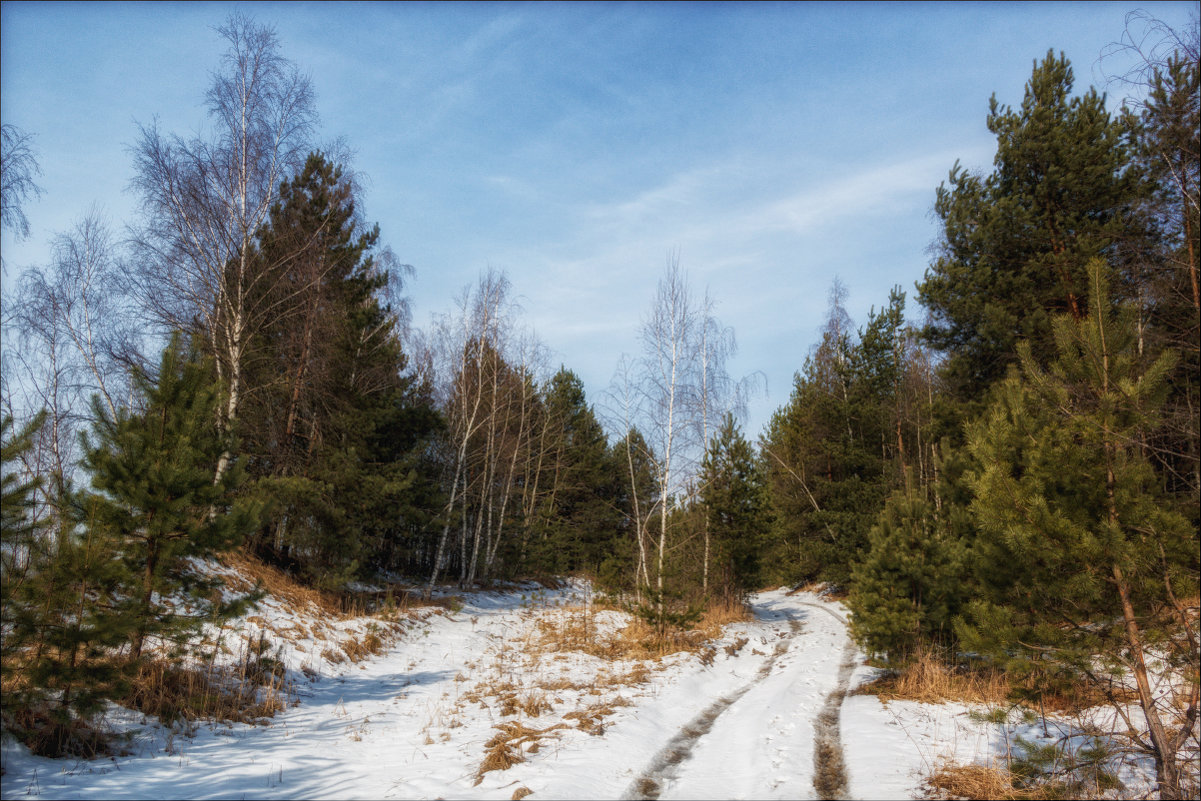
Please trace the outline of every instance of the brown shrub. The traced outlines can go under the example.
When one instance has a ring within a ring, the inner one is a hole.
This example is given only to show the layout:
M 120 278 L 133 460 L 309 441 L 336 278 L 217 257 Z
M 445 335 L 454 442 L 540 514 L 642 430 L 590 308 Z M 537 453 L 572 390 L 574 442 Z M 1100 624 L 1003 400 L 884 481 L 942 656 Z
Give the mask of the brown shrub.
M 477 772 L 474 785 L 478 786 L 482 781 L 485 773 L 495 770 L 506 770 L 514 765 L 525 761 L 521 751 L 521 745 L 528 743 L 527 751 L 535 751 L 542 738 L 557 730 L 568 728 L 566 724 L 558 724 L 542 729 L 530 728 L 519 722 L 511 721 L 496 726 L 497 733 L 485 743 L 486 753 Z
M 1015 799 L 1028 797 L 1014 787 L 1010 773 L 1003 768 L 972 764 L 958 764 L 946 763 L 939 766 L 923 783 L 923 797 L 930 799 Z

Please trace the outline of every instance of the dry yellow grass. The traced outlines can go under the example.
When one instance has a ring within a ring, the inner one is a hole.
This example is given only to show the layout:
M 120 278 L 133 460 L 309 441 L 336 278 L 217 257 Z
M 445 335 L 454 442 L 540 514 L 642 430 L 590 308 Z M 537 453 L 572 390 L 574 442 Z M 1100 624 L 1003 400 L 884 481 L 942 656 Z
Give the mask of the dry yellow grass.
M 341 603 L 335 595 L 302 585 L 282 570 L 267 564 L 240 549 L 221 554 L 217 561 L 237 572 L 237 578 L 227 579 L 227 584 L 231 589 L 245 591 L 254 587 L 256 583 L 273 596 L 299 611 L 317 610 L 325 616 L 339 618 L 344 616 Z
M 541 652 L 577 651 L 609 660 L 635 660 L 658 659 L 673 653 L 702 650 L 706 642 L 720 636 L 725 625 L 750 619 L 750 611 L 743 605 L 729 605 L 718 603 L 706 609 L 694 628 L 686 631 L 671 629 L 663 633 L 640 618 L 632 617 L 625 626 L 614 631 L 598 625 L 596 620 L 597 608 L 566 607 L 538 620 L 539 638 L 536 644 Z
M 1002 767 L 973 764 L 957 764 L 945 762 L 926 778 L 923 787 L 923 797 L 930 799 L 979 799 L 983 800 L 1002 799 L 1037 799 L 1054 797 L 1036 788 L 1032 789 L 1017 788 L 1009 771 Z
M 167 722 L 178 720 L 192 721 L 202 719 L 249 723 L 262 723 L 284 708 L 290 690 L 281 672 L 270 667 L 260 667 L 254 660 L 248 659 L 231 668 L 215 669 L 201 665 L 189 666 L 163 660 L 156 660 L 142 664 L 130 684 L 130 691 L 121 701 L 122 705 Z
M 486 752 L 477 773 L 474 785 L 478 786 L 482 781 L 485 773 L 496 770 L 506 770 L 514 765 L 525 761 L 523 750 L 527 752 L 536 752 L 541 739 L 558 730 L 568 728 L 566 724 L 561 723 L 541 729 L 531 728 L 519 722 L 506 722 L 496 726 L 497 733 L 485 744 Z
M 997 706 L 1006 704 L 1011 692 L 1010 680 L 1003 672 L 993 669 L 971 670 L 959 669 L 949 666 L 934 652 L 928 651 L 921 654 L 903 670 L 883 677 L 861 687 L 856 693 L 875 695 L 882 700 L 909 700 L 927 703 L 940 703 L 951 701 Z

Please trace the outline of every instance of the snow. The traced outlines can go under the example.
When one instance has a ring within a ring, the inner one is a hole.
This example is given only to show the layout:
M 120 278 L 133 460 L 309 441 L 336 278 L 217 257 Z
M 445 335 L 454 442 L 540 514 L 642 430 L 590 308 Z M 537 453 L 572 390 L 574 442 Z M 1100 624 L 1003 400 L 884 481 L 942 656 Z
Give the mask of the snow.
M 627 621 L 622 612 L 585 610 L 585 586 L 575 583 L 552 591 L 528 585 L 502 592 L 471 592 L 458 604 L 413 609 L 396 624 L 368 619 L 322 620 L 272 598 L 222 633 L 231 642 L 264 632 L 294 679 L 294 702 L 265 725 L 211 724 L 180 732 L 116 708 L 110 716 L 114 726 L 130 734 L 129 755 L 91 761 L 39 759 L 13 743 L 4 744 L 3 798 L 511 798 L 524 787 L 532 798 L 637 798 L 650 791 L 662 798 L 813 798 L 819 714 L 836 692 L 870 679 L 873 674 L 848 639 L 842 605 L 812 593 L 764 592 L 752 597 L 755 619 L 729 625 L 710 649 L 642 660 L 557 648 L 556 633 L 587 622 L 593 636 L 613 633 Z M 843 750 L 848 796 L 855 798 L 910 798 L 920 796 L 922 779 L 941 759 L 987 761 L 1014 731 L 973 719 L 963 704 L 928 705 L 847 694 L 833 723 Z M 379 636 L 395 638 L 381 654 L 358 662 L 346 658 L 346 641 L 366 636 L 374 627 Z M 523 760 L 507 768 L 480 772 L 494 737 L 512 735 L 503 753 Z

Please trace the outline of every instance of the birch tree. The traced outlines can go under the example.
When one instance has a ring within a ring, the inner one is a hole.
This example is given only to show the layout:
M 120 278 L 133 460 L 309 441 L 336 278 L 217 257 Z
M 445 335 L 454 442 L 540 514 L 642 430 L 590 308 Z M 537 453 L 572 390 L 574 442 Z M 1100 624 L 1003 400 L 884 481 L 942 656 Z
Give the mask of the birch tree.
M 40 196 L 42 192 L 35 180 L 41 173 L 32 144 L 32 135 L 11 124 L 3 124 L 0 128 L 0 226 L 10 230 L 19 238 L 29 237 L 30 227 L 24 209 L 25 203 Z
M 280 54 L 276 32 L 236 12 L 218 32 L 229 45 L 205 98 L 212 131 L 188 140 L 161 132 L 156 122 L 141 127 L 133 151 L 136 173 L 131 186 L 140 195 L 143 221 L 134 238 L 138 257 L 129 277 L 148 314 L 165 328 L 197 332 L 207 340 L 225 389 L 221 415 L 225 429 L 237 419 L 244 390 L 244 364 L 254 331 L 272 318 L 271 305 L 254 300 L 275 297 L 258 285 L 270 274 L 252 270 L 254 238 L 277 198 L 277 187 L 302 164 L 316 121 L 310 80 Z M 217 465 L 218 478 L 227 470 L 231 454 L 225 453 Z
M 696 457 L 696 427 L 689 413 L 698 376 L 699 336 L 703 321 L 702 311 L 692 298 L 686 277 L 679 267 L 679 257 L 672 255 L 658 284 L 649 314 L 643 321 L 640 332 L 643 350 L 640 368 L 640 391 L 647 401 L 644 407 L 648 420 L 648 432 L 658 459 L 653 463 L 659 492 L 659 528 L 655 550 L 655 580 L 656 612 L 663 613 L 664 565 L 667 552 L 669 499 L 683 493 Z
M 460 567 L 465 567 L 470 520 L 466 512 L 470 447 L 482 427 L 488 424 L 484 376 L 489 348 L 494 348 L 508 322 L 510 307 L 508 302 L 509 282 L 503 274 L 490 270 L 481 277 L 475 290 L 467 289 L 459 297 L 457 315 L 445 315 L 435 324 L 434 347 L 441 365 L 442 403 L 447 421 L 449 489 L 441 530 L 425 595 L 428 599 L 445 563 L 452 525 L 459 524 Z M 466 573 L 461 570 L 461 580 L 466 580 Z M 456 508 L 462 513 L 455 519 Z

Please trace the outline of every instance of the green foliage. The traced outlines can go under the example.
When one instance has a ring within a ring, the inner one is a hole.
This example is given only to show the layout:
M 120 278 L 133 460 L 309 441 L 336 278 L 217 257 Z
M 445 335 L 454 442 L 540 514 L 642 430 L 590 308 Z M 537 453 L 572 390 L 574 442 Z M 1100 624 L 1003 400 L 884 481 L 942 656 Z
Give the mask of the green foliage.
M 631 606 L 631 611 L 653 628 L 660 636 L 664 636 L 670 628 L 679 631 L 687 630 L 699 622 L 704 613 L 705 607 L 704 603 L 687 603 L 683 601 L 681 592 L 665 590 L 661 592 L 647 585 L 642 592 L 645 601 Z
M 1149 93 L 1142 110 L 1137 147 L 1138 163 L 1148 176 L 1152 192 L 1140 210 L 1145 226 L 1154 234 L 1150 242 L 1140 249 L 1130 271 L 1139 282 L 1147 318 L 1146 338 L 1155 348 L 1170 347 L 1180 354 L 1165 407 L 1165 426 L 1150 442 L 1158 470 L 1167 479 L 1169 490 L 1190 498 L 1189 520 L 1196 526 L 1201 515 L 1201 439 L 1197 409 L 1201 406 L 1201 277 L 1201 192 L 1201 65 L 1194 47 L 1191 57 L 1176 53 L 1152 73 Z
M 935 210 L 943 226 L 941 251 L 919 285 L 919 298 L 933 316 L 924 333 L 930 342 L 949 357 L 943 369 L 961 419 L 971 416 L 986 388 L 1004 375 L 1008 365 L 1016 363 L 1018 340 L 1028 341 L 1035 359 L 1046 361 L 1054 352 L 1050 320 L 1060 312 L 1083 318 L 1087 293 L 1086 263 L 1094 257 L 1116 261 L 1115 244 L 1131 236 L 1129 210 L 1144 192 L 1136 170 L 1131 169 L 1133 121 L 1126 117 L 1113 118 L 1105 111 L 1104 98 L 1091 88 L 1084 96 L 1071 97 L 1074 76 L 1068 61 L 1051 53 L 1035 66 L 1020 108 L 1015 110 L 991 98 L 987 124 L 998 140 L 993 172 L 983 177 L 955 167 L 938 190 Z
M 540 432 L 539 441 L 545 451 L 546 491 L 537 506 L 531 565 L 540 567 L 549 573 L 583 571 L 595 576 L 611 556 L 619 524 L 615 498 L 620 491 L 625 465 L 616 463 L 601 426 L 587 402 L 582 382 L 574 372 L 562 366 L 551 379 L 541 394 L 545 430 Z
M 898 392 L 905 366 L 902 333 L 904 295 L 898 289 L 891 292 L 889 307 L 873 314 L 855 342 L 851 339 L 839 289 L 836 285 L 826 332 L 795 381 L 789 403 L 773 415 L 761 446 L 772 522 L 767 562 L 778 566 L 769 578 L 790 582 L 824 580 L 846 586 L 851 579 L 851 566 L 867 552 L 869 531 L 889 493 L 900 484 L 904 456 L 899 447 Z
M 1010 760 L 1009 769 L 1016 787 L 1037 789 L 1041 798 L 1076 798 L 1097 797 L 1106 791 L 1120 788 L 1122 785 L 1108 764 L 1113 755 L 1103 740 L 1095 738 L 1071 751 L 1072 743 L 1050 742 L 1041 744 L 1018 736 L 1014 743 L 1016 752 Z
M 320 154 L 311 154 L 302 170 L 280 188 L 280 196 L 259 236 L 253 265 L 269 279 L 259 283 L 277 295 L 268 299 L 277 314 L 254 340 L 246 380 L 248 395 L 240 427 L 256 494 L 270 506 L 252 542 L 258 553 L 294 569 L 313 584 L 336 589 L 359 574 L 403 568 L 413 551 L 423 550 L 423 536 L 440 501 L 427 445 L 441 424 L 424 385 L 403 376 L 407 361 L 400 345 L 396 316 L 382 299 L 392 275 L 371 255 L 378 241 L 378 228 L 362 231 L 356 214 L 353 186 L 340 169 Z
M 712 561 L 715 574 L 728 597 L 738 598 L 760 583 L 760 553 L 766 526 L 766 505 L 761 470 L 751 446 L 740 430 L 732 414 L 727 413 L 708 447 L 702 467 L 700 499 L 713 545 Z
M 872 654 L 883 655 L 897 664 L 929 642 L 949 643 L 953 619 L 970 593 L 970 587 L 965 580 L 965 509 L 946 503 L 940 512 L 917 493 L 898 493 L 891 496 L 869 536 L 870 550 L 862 561 L 855 566 L 848 605 L 852 613 L 852 631 L 857 640 Z
M 1174 357 L 1169 351 L 1145 369 L 1138 358 L 1136 321 L 1127 309 L 1116 313 L 1110 308 L 1102 261 L 1090 264 L 1093 287 L 1090 316 L 1078 322 L 1064 315 L 1054 324 L 1058 357 L 1048 370 L 1039 366 L 1029 348 L 1022 347 L 1022 371 L 1001 383 L 985 416 L 968 428 L 968 447 L 978 466 L 966 476 L 975 496 L 970 508 L 978 531 L 972 564 L 983 594 L 969 606 L 959 632 L 966 648 L 996 657 L 1018 670 L 1041 670 L 1049 664 L 1081 675 L 1092 671 L 1099 656 L 1121 672 L 1121 654 L 1128 646 L 1120 593 L 1126 587 L 1148 643 L 1170 644 L 1163 610 L 1169 607 L 1168 587 L 1181 597 L 1196 591 L 1198 554 L 1195 532 L 1164 496 L 1143 450 L 1144 432 L 1155 427 Z
M 210 366 L 200 363 L 177 334 L 164 351 L 156 379 L 138 372 L 133 379 L 142 403 L 142 412 L 119 409 L 115 418 L 97 398 L 92 399 L 95 421 L 91 435 L 83 435 L 84 465 L 91 478 L 92 490 L 83 492 L 74 504 L 89 541 L 101 541 L 122 568 L 122 593 L 135 619 L 132 653 L 137 658 L 147 637 L 181 639 L 206 621 L 236 611 L 239 605 L 218 601 L 220 580 L 204 577 L 188 565 L 188 558 L 205 558 L 240 543 L 257 522 L 257 505 L 245 500 L 234 502 L 232 496 L 243 475 L 235 463 L 215 481 L 218 463 L 229 450 L 230 442 L 216 431 L 218 394 Z
M 38 552 L 43 549 L 42 540 L 48 522 L 38 517 L 36 507 L 37 493 L 42 484 L 40 476 L 30 474 L 21 461 L 32 451 L 36 434 L 45 422 L 46 412 L 41 412 L 20 431 L 14 433 L 14 419 L 6 414 L 0 422 L 0 461 L 2 468 L 0 491 L 0 590 L 4 624 L 6 628 L 12 613 L 10 604 L 18 586 L 27 580 Z M 6 656 L 14 645 L 11 637 L 6 636 L 0 646 Z M 6 658 L 4 662 L 7 671 L 8 662 Z

